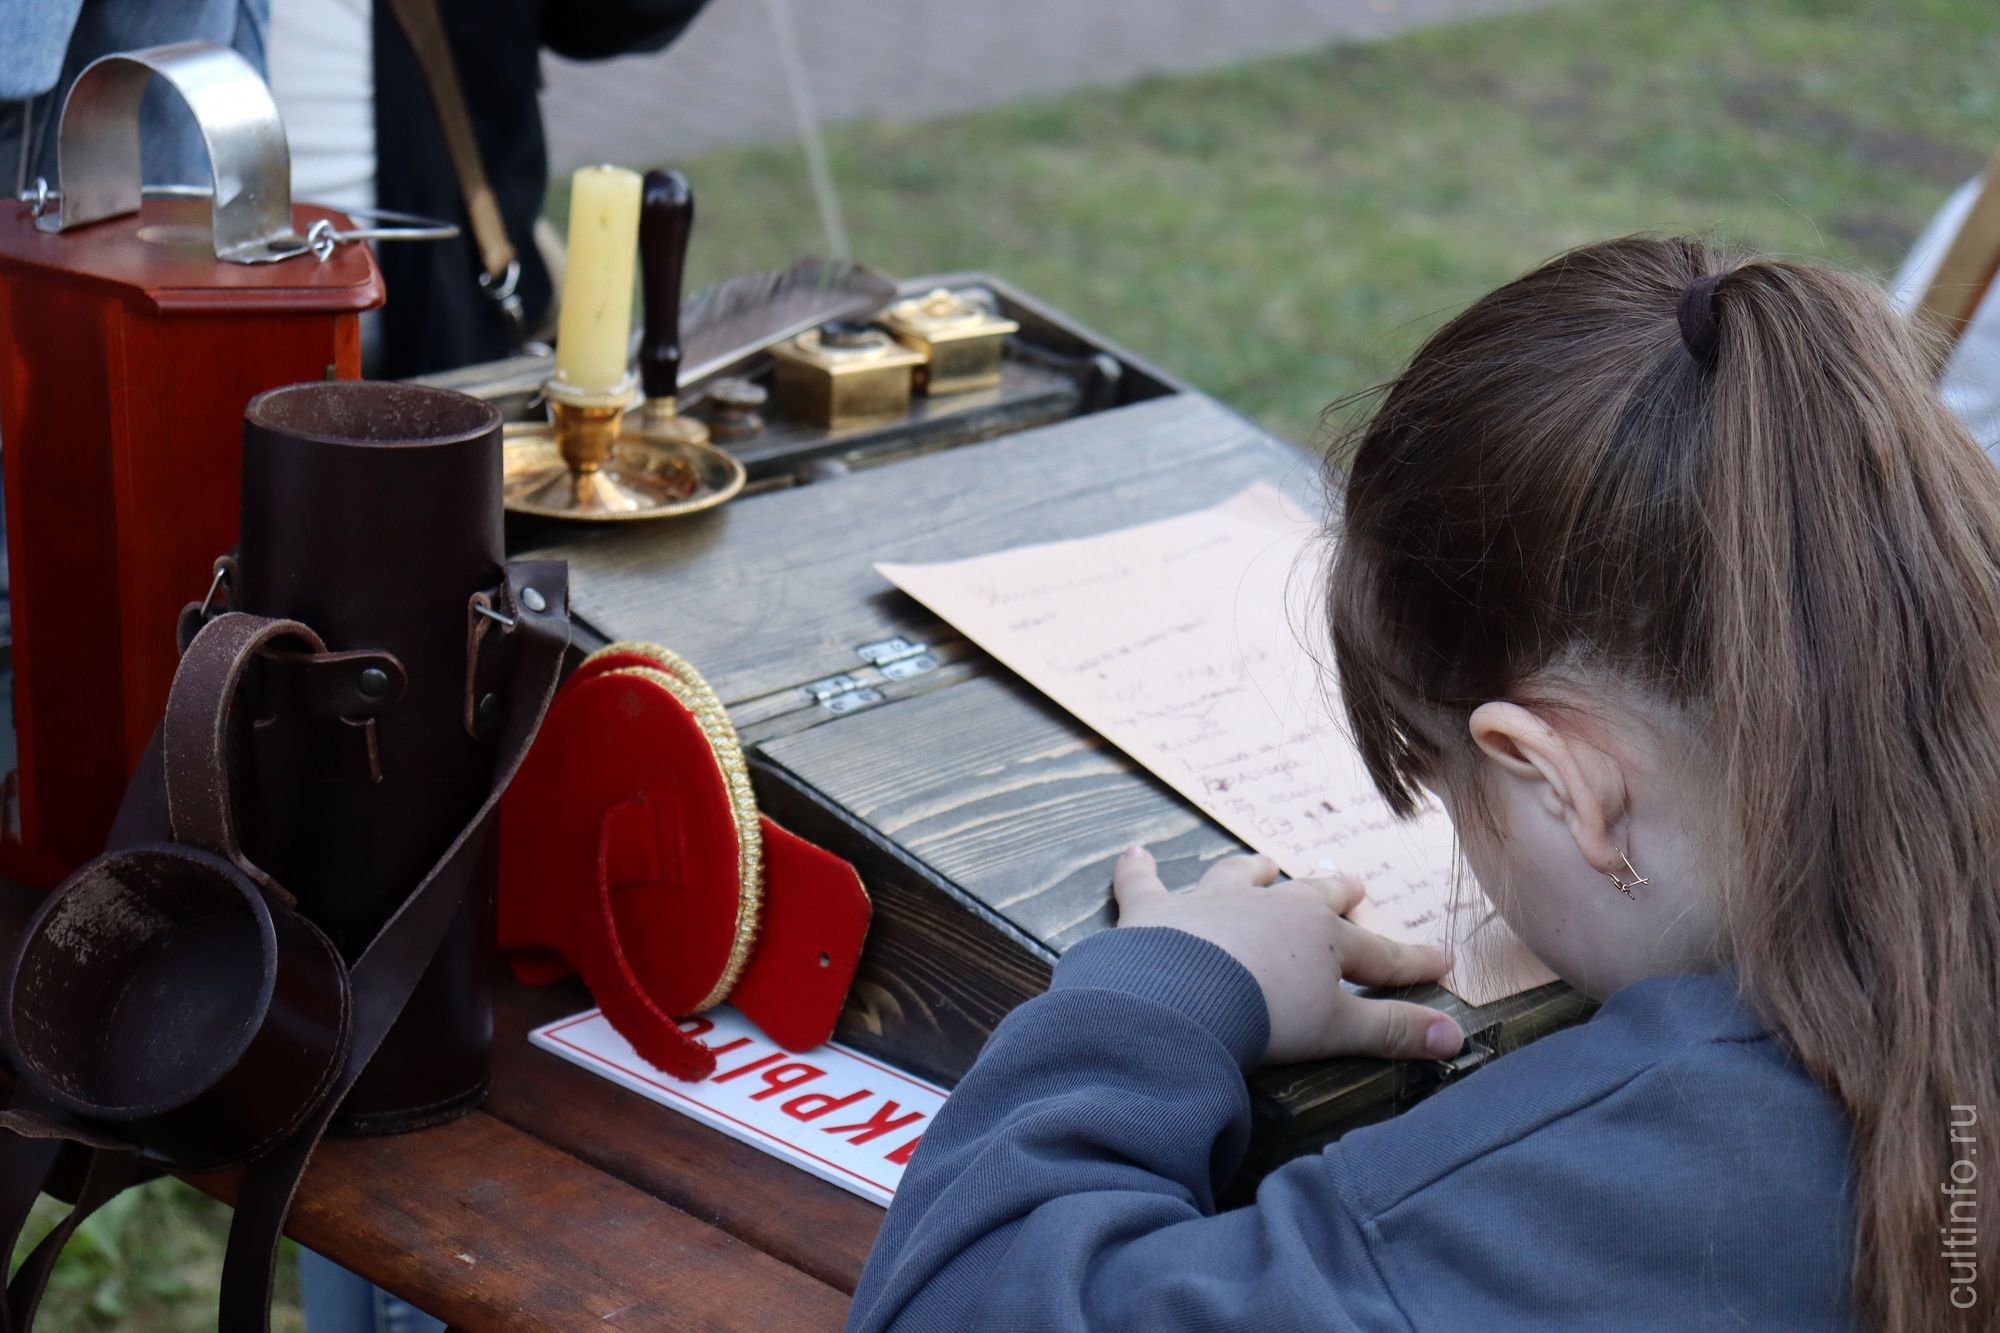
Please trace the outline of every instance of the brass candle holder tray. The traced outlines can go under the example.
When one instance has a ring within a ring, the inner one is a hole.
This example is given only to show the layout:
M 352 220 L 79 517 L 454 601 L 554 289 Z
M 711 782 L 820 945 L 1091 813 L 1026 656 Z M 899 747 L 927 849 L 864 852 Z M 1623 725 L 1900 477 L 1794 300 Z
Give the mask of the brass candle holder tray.
M 601 467 L 589 472 L 573 472 L 550 425 L 516 421 L 505 426 L 503 496 L 508 511 L 538 517 L 598 521 L 628 521 L 694 513 L 720 505 L 741 492 L 748 478 L 742 463 L 716 446 L 683 440 L 657 439 L 630 424 L 616 436 Z
M 901 298 L 924 298 L 938 289 L 984 288 L 996 301 L 995 315 L 1019 327 L 1008 335 L 997 384 L 948 396 L 916 395 L 899 417 L 863 419 L 829 427 L 785 412 L 775 400 L 762 409 L 763 428 L 744 439 L 717 433 L 710 445 L 744 467 L 749 492 L 806 480 L 826 470 L 871 466 L 889 459 L 977 442 L 1177 391 L 1180 386 L 1164 372 L 1000 280 L 977 272 L 911 278 L 897 284 Z M 492 400 L 517 426 L 510 426 L 508 509 L 534 523 L 550 512 L 514 501 L 530 489 L 524 479 L 537 464 L 548 466 L 547 455 L 515 447 L 513 441 L 548 433 L 541 396 L 554 367 L 551 356 L 530 354 L 426 377 L 422 381 Z M 685 417 L 714 417 L 706 384 L 677 405 Z M 768 364 L 732 368 L 731 373 L 770 387 L 774 377 Z M 620 436 L 620 459 L 628 457 L 623 441 L 644 415 L 635 405 Z M 690 497 L 688 513 L 722 501 Z M 573 506 L 557 516 L 576 517 Z

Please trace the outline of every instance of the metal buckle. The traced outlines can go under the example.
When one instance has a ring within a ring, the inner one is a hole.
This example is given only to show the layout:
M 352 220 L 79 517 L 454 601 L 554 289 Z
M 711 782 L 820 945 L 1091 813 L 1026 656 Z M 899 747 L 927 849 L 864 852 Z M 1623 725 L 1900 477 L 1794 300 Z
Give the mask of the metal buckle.
M 480 287 L 508 318 L 517 332 L 525 327 L 525 307 L 517 291 L 521 270 L 521 263 L 517 260 L 510 261 L 497 286 L 490 273 L 482 272 L 478 280 Z

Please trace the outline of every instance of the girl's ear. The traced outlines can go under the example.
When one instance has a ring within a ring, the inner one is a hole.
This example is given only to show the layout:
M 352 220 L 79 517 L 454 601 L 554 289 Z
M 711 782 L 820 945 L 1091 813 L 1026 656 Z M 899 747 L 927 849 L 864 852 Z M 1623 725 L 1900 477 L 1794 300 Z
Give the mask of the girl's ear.
M 1626 793 L 1622 770 L 1613 757 L 1581 737 L 1552 725 L 1544 716 L 1518 704 L 1492 700 L 1473 711 L 1469 725 L 1471 736 L 1487 761 L 1497 768 L 1503 781 L 1515 783 L 1552 818 L 1564 823 L 1584 860 L 1603 874 L 1623 867 L 1614 832 L 1626 813 Z

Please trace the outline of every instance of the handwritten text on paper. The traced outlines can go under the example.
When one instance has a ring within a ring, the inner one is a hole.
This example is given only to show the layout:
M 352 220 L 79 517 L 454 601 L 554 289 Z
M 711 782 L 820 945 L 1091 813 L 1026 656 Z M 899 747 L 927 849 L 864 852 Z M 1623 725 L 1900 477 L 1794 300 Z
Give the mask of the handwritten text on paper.
M 1460 963 L 1446 983 L 1470 1003 L 1486 1003 L 1553 978 L 1497 918 L 1469 878 L 1454 903 L 1455 856 L 1450 823 L 1440 809 L 1403 823 L 1390 815 L 1338 721 L 1323 660 L 1330 652 L 1315 599 L 1320 547 L 1313 522 L 1270 485 L 1258 484 L 1215 507 L 1094 537 L 1054 542 L 939 564 L 877 564 L 877 570 L 1177 790 L 1247 845 L 1274 858 L 1294 877 L 1336 870 L 1364 881 L 1370 896 L 1353 917 L 1383 934 L 1455 948 Z

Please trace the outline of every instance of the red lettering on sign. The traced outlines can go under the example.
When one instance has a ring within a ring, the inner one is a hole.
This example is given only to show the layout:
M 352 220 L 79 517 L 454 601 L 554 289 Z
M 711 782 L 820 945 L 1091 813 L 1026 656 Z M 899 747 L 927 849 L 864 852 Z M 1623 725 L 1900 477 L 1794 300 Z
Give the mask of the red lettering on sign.
M 836 1098 L 828 1094 L 805 1094 L 784 1103 L 781 1109 L 787 1114 L 801 1121 L 810 1121 L 835 1110 L 844 1108 L 873 1095 L 871 1090 L 863 1089 L 842 1097 Z
M 713 1021 L 706 1018 L 697 1016 L 681 1020 L 679 1024 L 680 1029 L 685 1035 L 698 1038 L 713 1030 L 715 1025 Z
M 768 1086 L 762 1091 L 752 1094 L 751 1100 L 763 1100 L 803 1083 L 824 1076 L 824 1069 L 802 1063 L 794 1063 L 779 1066 L 766 1071 L 761 1077 Z
M 753 1039 L 748 1037 L 739 1037 L 720 1045 L 711 1048 L 711 1055 L 718 1057 L 751 1044 Z
M 729 1081 L 747 1073 L 786 1058 L 782 1052 L 774 1052 L 730 1071 L 726 1074 L 719 1074 L 713 1077 L 711 1081 L 717 1083 Z
M 886 1099 L 883 1106 L 876 1110 L 866 1122 L 828 1127 L 821 1132 L 832 1134 L 844 1134 L 859 1130 L 849 1141 L 855 1144 L 863 1144 L 924 1119 L 924 1112 L 912 1111 L 898 1118 L 895 1114 L 900 1108 L 898 1102 Z
M 914 1151 L 923 1136 L 919 1135 L 910 1140 L 899 1148 L 886 1155 L 885 1160 L 893 1164 L 904 1165 L 908 1164 Z

